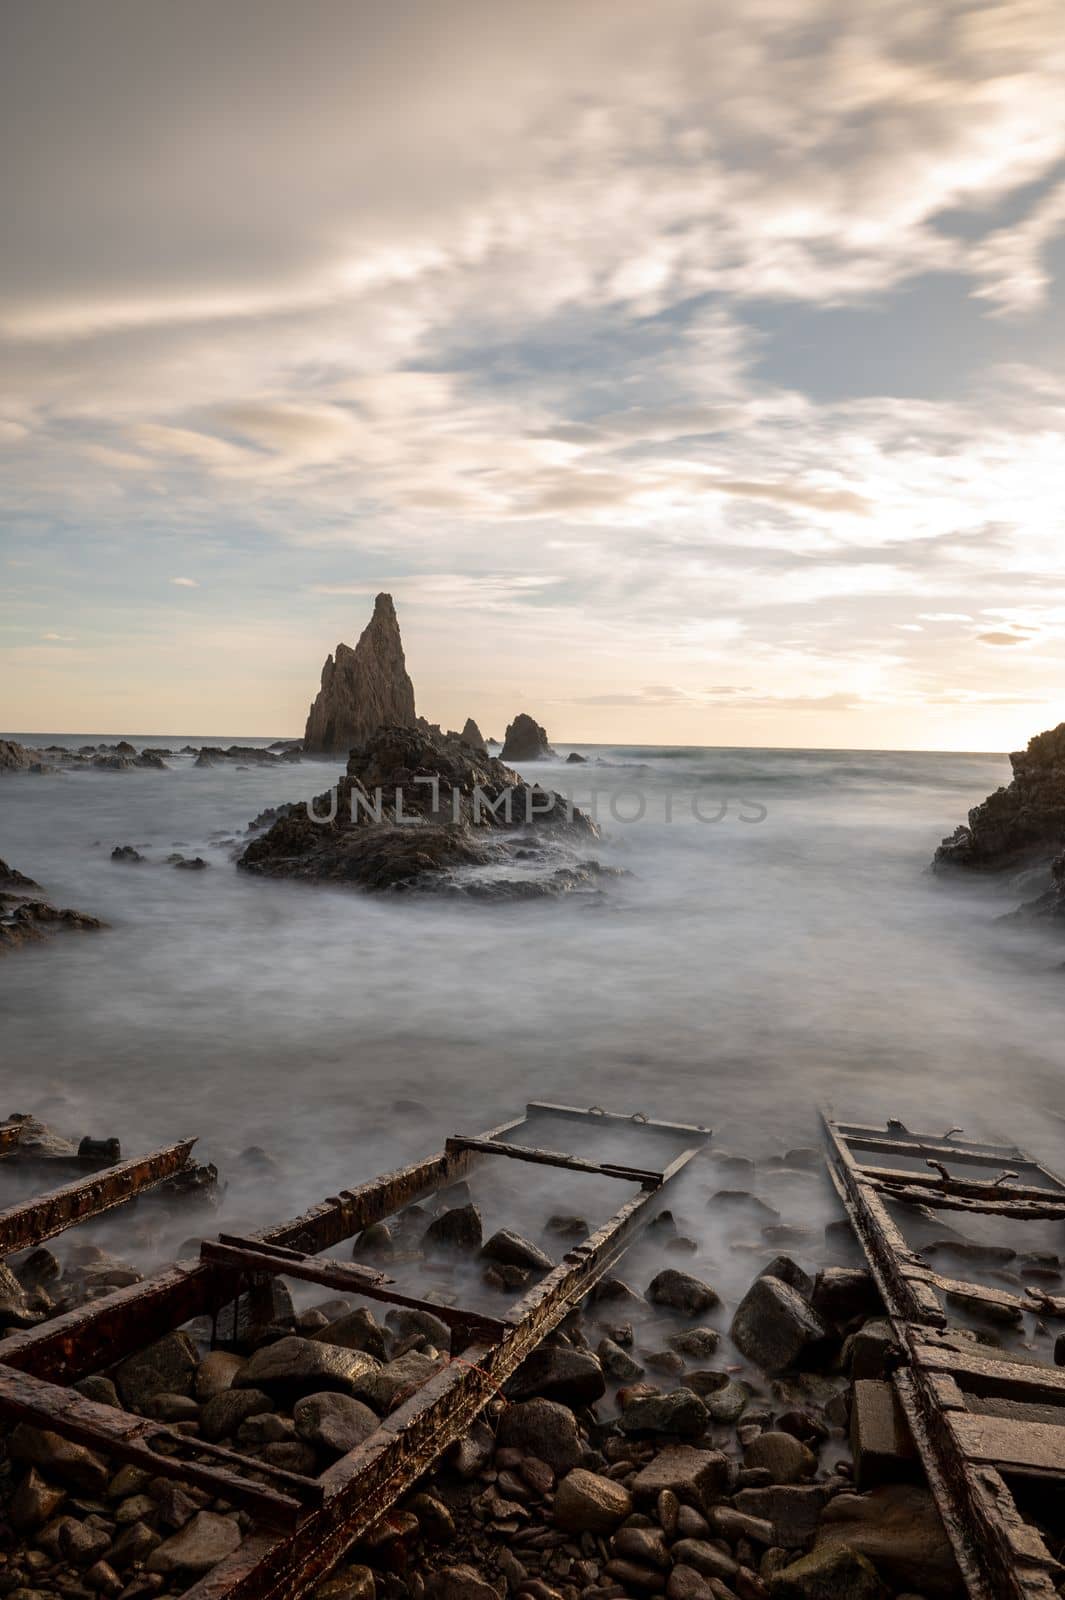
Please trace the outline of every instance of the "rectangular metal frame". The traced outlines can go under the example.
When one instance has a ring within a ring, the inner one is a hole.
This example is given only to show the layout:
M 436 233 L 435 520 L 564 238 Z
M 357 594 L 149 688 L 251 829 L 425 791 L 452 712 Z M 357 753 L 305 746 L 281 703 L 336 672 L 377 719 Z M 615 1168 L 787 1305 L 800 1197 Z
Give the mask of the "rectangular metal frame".
M 235 1553 L 185 1592 L 188 1600 L 299 1600 L 468 1427 L 507 1378 L 622 1254 L 638 1230 L 651 1220 L 663 1191 L 710 1140 L 709 1129 L 531 1102 L 524 1116 L 474 1137 L 455 1137 L 436 1155 L 327 1199 L 298 1218 L 245 1239 L 227 1235 L 204 1243 L 199 1262 L 186 1262 L 44 1325 L 0 1340 L 0 1413 L 22 1417 L 130 1460 L 165 1461 L 170 1476 L 184 1476 L 253 1511 L 261 1522 Z M 452 1328 L 452 1356 L 359 1446 L 316 1478 L 261 1470 L 262 1464 L 223 1449 L 204 1453 L 201 1442 L 155 1424 L 86 1402 L 71 1411 L 69 1382 L 114 1363 L 198 1315 L 216 1315 L 238 1297 L 243 1286 L 287 1274 L 399 1305 L 424 1307 Z M 639 1189 L 600 1228 L 568 1250 L 558 1265 L 498 1319 L 400 1294 L 382 1272 L 319 1254 L 400 1209 L 460 1181 L 484 1163 L 500 1157 L 586 1172 L 634 1183 Z M 662 1170 L 590 1163 L 577 1156 L 509 1143 L 507 1137 L 537 1116 L 557 1116 L 579 1123 L 631 1124 L 685 1144 Z M 212 1455 L 213 1461 L 188 1461 L 191 1455 Z
M 947 1309 L 953 1305 L 985 1310 L 1019 1322 L 1024 1313 L 1065 1317 L 1065 1299 L 1030 1288 L 1024 1297 L 936 1272 L 907 1242 L 887 1203 L 1000 1217 L 1015 1222 L 1065 1219 L 1065 1181 L 1018 1148 L 955 1141 L 956 1129 L 940 1137 L 915 1134 L 896 1121 L 883 1130 L 839 1123 L 825 1115 L 831 1173 L 889 1312 L 903 1362 L 892 1377 L 972 1600 L 1057 1600 L 1062 1567 L 1018 1506 L 1015 1491 L 1022 1483 L 1059 1485 L 1065 1496 L 1065 1372 L 1037 1363 L 993 1356 L 951 1338 Z M 900 1166 L 878 1166 L 861 1159 L 864 1154 L 922 1162 L 935 1177 Z M 999 1179 L 976 1178 L 970 1173 L 998 1167 Z

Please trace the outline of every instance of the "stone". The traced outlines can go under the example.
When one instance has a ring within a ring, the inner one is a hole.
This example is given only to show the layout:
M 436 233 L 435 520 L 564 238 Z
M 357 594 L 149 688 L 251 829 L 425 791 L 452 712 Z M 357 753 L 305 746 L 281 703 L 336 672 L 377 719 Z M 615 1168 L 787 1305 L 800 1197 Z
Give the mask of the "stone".
M 714 1593 L 704 1577 L 693 1567 L 678 1563 L 671 1570 L 667 1584 L 666 1592 L 669 1600 L 714 1600 Z
M 206 1492 L 193 1486 L 182 1484 L 169 1478 L 157 1477 L 149 1483 L 149 1494 L 155 1506 L 158 1518 L 167 1526 L 176 1530 L 184 1527 L 209 1500 Z
M 480 751 L 487 753 L 487 743 L 476 722 L 473 718 L 467 718 L 459 737 L 462 742 Z
M 353 1565 L 338 1570 L 322 1583 L 318 1585 L 314 1591 L 315 1600 L 376 1600 L 376 1582 L 372 1569 L 364 1565 Z
M 111 1545 L 110 1533 L 95 1525 L 90 1520 L 80 1521 L 71 1516 L 62 1520 L 59 1533 L 58 1548 L 63 1559 L 75 1566 L 88 1567 L 101 1558 Z
M 553 1513 L 555 1524 L 567 1531 L 576 1533 L 609 1534 L 632 1512 L 632 1496 L 622 1484 L 582 1468 L 575 1468 L 560 1479 L 556 1489 Z
M 816 1276 L 811 1296 L 811 1304 L 822 1320 L 838 1329 L 842 1329 L 857 1319 L 883 1315 L 883 1304 L 871 1273 L 867 1269 L 837 1266 L 823 1269 Z
M 504 761 L 526 762 L 542 759 L 554 759 L 556 754 L 550 745 L 545 729 L 526 713 L 519 713 L 507 727 L 500 758 Z
M 430 1357 L 415 1350 L 410 1350 L 402 1356 L 381 1366 L 363 1385 L 360 1391 L 381 1416 L 390 1413 L 443 1366 L 442 1359 Z
M 912 1436 L 893 1384 L 887 1380 L 861 1379 L 854 1382 L 850 1422 L 851 1447 L 854 1460 L 854 1482 L 862 1491 L 881 1483 L 917 1478 L 921 1470 Z
M 293 1414 L 296 1432 L 307 1443 L 337 1455 L 345 1454 L 364 1442 L 380 1425 L 380 1419 L 370 1407 L 350 1396 L 331 1391 L 305 1396 L 297 1402 Z
M 216 1443 L 235 1434 L 246 1419 L 272 1409 L 272 1400 L 263 1391 L 255 1389 L 236 1389 L 230 1388 L 213 1396 L 200 1407 L 200 1434 L 207 1442 Z
M 216 1350 L 208 1353 L 200 1363 L 195 1374 L 194 1391 L 197 1401 L 204 1402 L 230 1389 L 234 1378 L 244 1363 L 244 1358 L 238 1354 L 221 1350 Z
M 96 1403 L 120 1407 L 121 1405 L 115 1386 L 111 1379 L 101 1375 L 91 1375 L 77 1381 L 72 1387 L 80 1394 Z
M 65 1490 L 50 1485 L 34 1467 L 30 1468 L 19 1482 L 8 1508 L 8 1515 L 12 1524 L 18 1531 L 29 1532 L 47 1523 L 57 1512 L 65 1497 Z
M 611 1540 L 611 1549 L 616 1555 L 653 1567 L 668 1568 L 670 1564 L 669 1550 L 662 1529 L 628 1526 L 620 1529 Z
M 508 1388 L 508 1398 L 518 1401 L 540 1396 L 576 1407 L 594 1404 L 605 1393 L 606 1385 L 600 1361 L 590 1353 L 555 1344 L 542 1344 L 524 1361 Z
M 57 1479 L 61 1483 L 88 1495 L 100 1494 L 105 1490 L 109 1476 L 107 1464 L 100 1456 L 86 1447 L 63 1438 L 58 1434 L 19 1422 L 12 1431 L 7 1442 L 7 1450 L 10 1457 L 38 1468 L 47 1479 Z
M 845 1348 L 845 1355 L 852 1378 L 856 1381 L 865 1378 L 883 1378 L 889 1375 L 902 1357 L 890 1323 L 886 1318 L 874 1318 L 867 1321 L 850 1337 Z
M 195 1346 L 187 1334 L 179 1331 L 168 1335 L 122 1362 L 114 1373 L 114 1382 L 123 1405 L 130 1410 L 145 1413 L 149 1401 L 159 1394 L 166 1393 L 189 1396 L 193 1394 L 198 1364 Z
M 275 1399 L 291 1401 L 304 1395 L 326 1390 L 335 1390 L 356 1396 L 365 1393 L 367 1385 L 379 1371 L 380 1363 L 368 1354 L 297 1336 L 287 1336 L 272 1344 L 263 1346 L 250 1357 L 235 1378 L 234 1387 L 259 1389 Z
M 740 1351 L 769 1375 L 775 1375 L 820 1360 L 825 1351 L 828 1335 L 824 1324 L 795 1288 L 772 1276 L 759 1276 L 753 1283 L 737 1309 L 730 1330 L 731 1338 Z
M 684 1438 L 700 1438 L 705 1431 L 709 1421 L 709 1414 L 699 1397 L 690 1389 L 679 1388 L 670 1392 L 642 1397 L 625 1406 L 618 1425 L 623 1433 L 632 1434 L 649 1432 L 674 1434 Z
M 759 1276 L 776 1278 L 788 1285 L 799 1293 L 803 1299 L 809 1301 L 814 1287 L 814 1278 L 795 1262 L 790 1256 L 778 1255 L 761 1270 Z
M 322 667 L 320 690 L 310 708 L 302 748 L 308 754 L 345 754 L 353 747 L 362 743 L 383 726 L 412 726 L 416 720 L 414 689 L 407 673 L 400 631 L 391 595 L 378 593 L 372 616 L 354 649 L 341 641 Z
M 200 1511 L 185 1527 L 159 1545 L 148 1558 L 146 1570 L 167 1576 L 176 1572 L 195 1574 L 206 1572 L 237 1550 L 242 1542 L 241 1530 L 233 1519 L 207 1511 Z
M 812 1540 L 819 1524 L 819 1519 L 828 1499 L 827 1491 L 820 1485 L 774 1486 L 741 1488 L 734 1497 L 734 1505 L 738 1510 L 771 1523 L 774 1531 L 774 1544 L 790 1549 L 804 1548 Z
M 650 1303 L 665 1306 L 689 1316 L 695 1316 L 719 1304 L 719 1296 L 712 1286 L 689 1274 L 670 1268 L 662 1271 L 653 1279 L 646 1292 L 646 1298 Z
M 783 1568 L 772 1577 L 769 1590 L 772 1600 L 890 1600 L 889 1591 L 881 1581 L 876 1569 L 863 1555 L 844 1546 L 837 1546 L 830 1549 L 818 1549 Z
M 767 1547 L 773 1545 L 775 1536 L 774 1525 L 767 1519 L 755 1517 L 730 1506 L 717 1505 L 708 1514 L 710 1526 L 715 1534 L 734 1544 L 742 1538 Z
M 477 1207 L 470 1203 L 443 1212 L 431 1222 L 425 1232 L 423 1242 L 426 1249 L 473 1253 L 481 1248 L 483 1233 L 481 1216 Z
M 703 1513 L 728 1488 L 730 1463 L 722 1451 L 699 1449 L 689 1445 L 674 1445 L 660 1450 L 653 1459 L 638 1472 L 631 1482 L 632 1493 L 637 1502 L 655 1501 L 663 1491 L 671 1491 L 685 1505 Z
M 432 1575 L 426 1586 L 427 1592 L 434 1600 L 500 1600 L 500 1592 L 494 1587 L 471 1565 L 460 1564 L 442 1568 Z
M 315 1331 L 312 1336 L 315 1340 L 344 1348 L 362 1351 L 381 1361 L 388 1360 L 389 1345 L 385 1334 L 370 1311 L 364 1308 L 358 1308 Z
M 707 1327 L 693 1327 L 673 1334 L 666 1340 L 670 1347 L 682 1355 L 697 1359 L 704 1359 L 715 1352 L 720 1341 L 720 1335 L 717 1330 Z
M 498 1422 L 497 1444 L 525 1451 L 545 1462 L 558 1474 L 577 1466 L 583 1453 L 575 1417 L 568 1408 L 554 1401 L 539 1398 L 507 1405 Z
M 118 1595 L 124 1586 L 113 1566 L 101 1559 L 92 1565 L 85 1573 L 85 1582 L 89 1587 L 97 1592 L 110 1596 Z
M 817 1458 L 801 1441 L 788 1432 L 770 1430 L 761 1433 L 747 1445 L 744 1455 L 744 1465 L 749 1468 L 762 1468 L 772 1474 L 772 1482 L 786 1484 L 795 1483 L 811 1476 L 817 1465 Z
M 607 1562 L 604 1570 L 606 1575 L 627 1590 L 634 1589 L 643 1593 L 655 1594 L 664 1592 L 666 1582 L 664 1574 L 658 1569 L 616 1556 Z
M 162 1392 L 151 1397 L 144 1408 L 146 1416 L 168 1423 L 199 1420 L 199 1407 L 196 1401 L 190 1396 Z
M 718 1579 L 727 1583 L 735 1576 L 739 1569 L 739 1564 L 733 1557 L 707 1541 L 695 1539 L 681 1539 L 673 1544 L 672 1553 L 674 1561 L 691 1567 L 705 1577 Z
M 612 1339 L 604 1336 L 596 1349 L 602 1369 L 613 1378 L 622 1382 L 632 1382 L 643 1375 L 644 1368 Z
M 482 1247 L 482 1256 L 505 1265 L 531 1269 L 544 1272 L 551 1270 L 554 1264 L 549 1256 L 540 1248 L 518 1234 L 506 1229 L 497 1230 Z
M 451 1330 L 441 1318 L 422 1308 L 399 1307 L 391 1309 L 386 1313 L 385 1322 L 396 1340 L 401 1342 L 415 1335 L 419 1335 L 441 1352 L 449 1352 L 451 1345 Z
M 825 1506 L 815 1541 L 815 1550 L 844 1546 L 870 1559 L 886 1583 L 897 1590 L 915 1591 L 931 1600 L 951 1600 L 963 1590 L 952 1550 L 931 1494 L 925 1487 L 914 1485 L 884 1485 L 862 1495 L 844 1493 L 836 1496 Z

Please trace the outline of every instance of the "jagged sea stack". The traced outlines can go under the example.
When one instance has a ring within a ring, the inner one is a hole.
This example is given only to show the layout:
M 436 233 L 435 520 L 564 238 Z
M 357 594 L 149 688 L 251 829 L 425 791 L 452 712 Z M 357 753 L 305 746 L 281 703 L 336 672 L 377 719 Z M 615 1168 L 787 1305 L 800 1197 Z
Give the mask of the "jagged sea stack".
M 475 749 L 487 753 L 487 743 L 476 722 L 472 717 L 467 719 L 460 735 L 461 741 Z
M 353 649 L 341 641 L 323 665 L 320 690 L 309 711 L 304 740 L 305 753 L 346 755 L 351 748 L 362 743 L 383 726 L 413 726 L 416 719 L 413 683 L 407 673 L 399 627 L 391 595 L 381 592 L 376 598 L 373 616 Z
M 555 758 L 555 753 L 549 743 L 545 729 L 526 713 L 519 713 L 507 727 L 501 755 L 502 760 L 525 761 Z

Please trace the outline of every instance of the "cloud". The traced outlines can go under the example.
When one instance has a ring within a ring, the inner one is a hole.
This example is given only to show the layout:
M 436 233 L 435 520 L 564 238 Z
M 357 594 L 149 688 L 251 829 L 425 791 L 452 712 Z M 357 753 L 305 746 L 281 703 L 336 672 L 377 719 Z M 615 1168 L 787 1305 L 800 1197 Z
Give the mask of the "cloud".
M 186 588 L 199 588 L 198 581 L 188 577 L 177 576 L 179 577 L 171 577 L 168 581 L 173 585 Z
M 1025 644 L 1031 642 L 1028 633 L 1020 633 L 993 631 L 976 635 L 977 641 L 996 646 L 1005 646 Z

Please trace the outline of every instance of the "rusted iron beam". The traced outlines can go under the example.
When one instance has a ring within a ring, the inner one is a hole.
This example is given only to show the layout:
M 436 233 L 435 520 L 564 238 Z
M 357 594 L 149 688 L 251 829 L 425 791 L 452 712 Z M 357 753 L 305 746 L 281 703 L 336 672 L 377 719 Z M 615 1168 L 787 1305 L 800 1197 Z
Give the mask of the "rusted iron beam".
M 893 1187 L 889 1190 L 891 1199 L 909 1205 L 925 1206 L 937 1210 L 964 1212 L 976 1215 L 993 1215 L 1020 1221 L 1059 1221 L 1065 1219 L 1065 1198 L 1036 1201 L 983 1200 L 954 1195 L 939 1188 L 925 1187 L 921 1178 L 914 1185 Z
M 928 1140 L 923 1137 L 890 1138 L 881 1133 L 844 1134 L 849 1148 L 856 1153 L 887 1154 L 923 1160 L 930 1156 L 959 1164 L 981 1166 L 1024 1165 L 1040 1171 L 1039 1164 L 1024 1157 L 1014 1147 L 992 1147 L 941 1140 Z
M 350 1292 L 405 1308 L 427 1311 L 467 1338 L 479 1336 L 496 1337 L 504 1330 L 504 1324 L 479 1312 L 431 1302 L 401 1292 L 394 1287 L 393 1281 L 382 1274 L 369 1274 L 344 1262 L 304 1255 L 288 1250 L 282 1252 L 256 1247 L 253 1242 L 222 1235 L 219 1241 L 203 1241 L 200 1254 L 204 1260 L 245 1273 L 287 1276 Z
M 198 1315 L 213 1315 L 233 1299 L 232 1273 L 212 1265 L 194 1260 L 179 1263 L 132 1287 L 121 1289 L 31 1329 L 13 1333 L 0 1340 L 0 1362 L 60 1382 L 70 1383 L 121 1359 Z M 328 1249 L 395 1212 L 468 1176 L 477 1158 L 471 1151 L 451 1157 L 441 1153 L 329 1198 L 295 1218 L 256 1233 L 251 1241 L 298 1248 L 311 1254 Z M 519 1117 L 486 1131 L 486 1137 L 497 1138 L 523 1125 Z
M 1065 1192 L 1065 1188 L 1054 1192 L 1041 1186 L 988 1182 L 942 1175 L 932 1176 L 905 1170 L 888 1169 L 877 1167 L 863 1167 L 864 1175 L 884 1193 L 918 1184 L 932 1195 L 942 1194 L 1009 1203 L 1028 1201 L 1047 1204 Z
M 598 1176 L 604 1176 L 637 1183 L 645 1187 L 658 1187 L 664 1177 L 661 1171 L 607 1163 L 597 1163 L 566 1153 L 478 1137 L 454 1136 L 445 1141 L 448 1151 L 469 1150 L 484 1154 L 503 1156 L 531 1163 L 550 1166 Z
M 241 1456 L 238 1452 L 194 1438 L 118 1408 L 93 1402 L 74 1391 L 53 1385 L 26 1373 L 0 1367 L 0 1410 L 8 1418 L 45 1429 L 162 1476 L 192 1483 L 241 1507 L 272 1526 L 291 1527 L 308 1508 L 323 1504 L 324 1491 L 320 1482 Z M 269 1480 L 265 1485 L 246 1475 L 249 1469 Z M 190 1452 L 207 1460 L 188 1460 Z
M 16 1123 L 5 1123 L 0 1125 L 0 1156 L 18 1147 L 21 1137 L 22 1131 L 22 1124 Z
M 42 1243 L 75 1224 L 106 1213 L 178 1173 L 187 1166 L 195 1139 L 187 1139 L 109 1168 L 100 1174 L 75 1181 L 41 1196 L 35 1197 L 0 1211 L 0 1256 Z
M 526 1108 L 526 1121 L 536 1115 L 542 1115 L 580 1121 L 618 1126 L 634 1126 L 652 1133 L 687 1139 L 689 1135 L 707 1139 L 711 1131 L 707 1126 L 667 1122 L 651 1119 L 639 1112 L 628 1114 L 607 1111 L 598 1106 L 583 1108 L 547 1102 L 528 1102 Z
M 605 1224 L 581 1244 L 506 1314 L 506 1332 L 497 1342 L 471 1346 L 460 1363 L 453 1362 L 432 1377 L 363 1444 L 322 1474 L 327 1497 L 322 1508 L 308 1515 L 290 1538 L 276 1540 L 269 1547 L 249 1542 L 186 1593 L 185 1600 L 300 1600 L 401 1494 L 420 1477 L 440 1452 L 467 1430 L 474 1418 L 530 1351 L 558 1324 L 626 1249 L 636 1231 L 654 1216 L 661 1191 L 634 1196 Z

